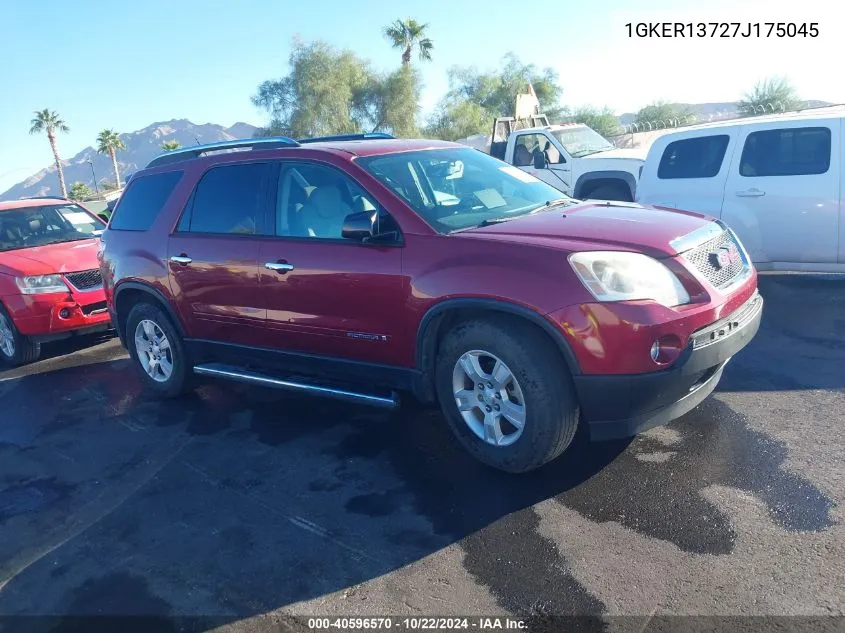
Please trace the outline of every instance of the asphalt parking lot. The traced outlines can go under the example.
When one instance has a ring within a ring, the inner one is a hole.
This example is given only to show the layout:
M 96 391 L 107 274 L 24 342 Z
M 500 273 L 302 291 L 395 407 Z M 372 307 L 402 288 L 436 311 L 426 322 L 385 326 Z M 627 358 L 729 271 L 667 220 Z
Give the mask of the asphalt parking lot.
M 115 338 L 56 344 L 46 351 L 54 357 L 0 375 L 0 616 L 81 615 L 219 616 L 220 630 L 247 631 L 284 615 L 428 615 L 491 614 L 541 617 L 558 614 L 590 615 L 610 631 L 632 623 L 612 616 L 636 616 L 643 626 L 660 615 L 845 616 L 845 459 L 845 280 L 787 275 L 761 278 L 761 291 L 767 301 L 761 330 L 752 344 L 729 364 L 717 393 L 681 420 L 629 441 L 590 445 L 581 436 L 559 461 L 527 476 L 506 476 L 475 463 L 456 446 L 438 412 L 413 409 L 387 413 L 222 382 L 208 382 L 192 396 L 164 403 L 147 397 Z M 162 618 L 160 630 L 179 630 Z

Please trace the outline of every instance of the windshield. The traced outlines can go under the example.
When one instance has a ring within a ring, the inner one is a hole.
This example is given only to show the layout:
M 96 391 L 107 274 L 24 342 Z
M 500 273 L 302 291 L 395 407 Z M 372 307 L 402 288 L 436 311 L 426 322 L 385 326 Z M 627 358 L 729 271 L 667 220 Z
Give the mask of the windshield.
M 103 222 L 78 205 L 68 203 L 8 209 L 0 212 L 0 252 L 64 242 L 87 239 L 98 236 L 105 227 Z
M 378 179 L 401 197 L 436 230 L 446 233 L 510 219 L 544 209 L 551 203 L 575 204 L 559 191 L 527 173 L 472 148 L 447 148 L 359 158 L 358 162 Z
M 575 158 L 604 151 L 615 149 L 615 146 L 591 128 L 580 126 L 551 131 L 555 137 L 571 156 Z

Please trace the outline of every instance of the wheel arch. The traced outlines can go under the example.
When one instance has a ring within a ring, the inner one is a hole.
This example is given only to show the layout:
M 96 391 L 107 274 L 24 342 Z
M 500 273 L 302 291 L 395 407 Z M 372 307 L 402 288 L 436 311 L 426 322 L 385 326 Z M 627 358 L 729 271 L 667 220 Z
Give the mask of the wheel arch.
M 531 324 L 543 331 L 554 343 L 560 352 L 571 374 L 576 375 L 580 373 L 578 362 L 569 344 L 562 333 L 545 317 L 523 306 L 501 300 L 477 298 L 456 298 L 442 301 L 428 309 L 424 315 L 417 330 L 415 363 L 419 373 L 421 383 L 415 389 L 417 398 L 430 403 L 435 399 L 433 369 L 439 341 L 451 325 L 473 317 L 493 314 L 510 316 Z
M 591 190 L 601 186 L 608 185 L 621 184 L 628 187 L 633 201 L 636 197 L 636 178 L 630 173 L 625 171 L 609 170 L 584 173 L 577 179 L 573 192 L 573 198 L 581 198 L 585 190 Z
M 143 282 L 126 281 L 117 287 L 114 294 L 115 316 L 115 325 L 122 344 L 126 346 L 126 321 L 131 310 L 137 303 L 144 300 L 153 302 L 164 310 L 181 337 L 185 336 L 184 325 L 173 307 L 161 291 Z

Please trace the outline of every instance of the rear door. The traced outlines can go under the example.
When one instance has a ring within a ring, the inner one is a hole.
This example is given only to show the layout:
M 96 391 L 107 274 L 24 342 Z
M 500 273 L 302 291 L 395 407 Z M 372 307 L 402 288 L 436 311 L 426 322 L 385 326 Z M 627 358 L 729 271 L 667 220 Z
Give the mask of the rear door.
M 727 180 L 735 144 L 735 128 L 719 128 L 692 132 L 680 138 L 672 137 L 657 140 L 651 148 L 638 183 L 637 201 L 644 204 L 663 206 L 702 213 L 718 217 L 721 212 L 725 184 Z
M 201 178 L 186 205 L 175 232 L 169 238 L 168 252 L 171 288 L 182 317 L 188 325 L 188 334 L 191 338 L 241 345 L 258 345 L 262 339 L 266 311 L 261 302 L 259 288 L 259 251 L 257 242 L 265 232 L 267 190 L 272 164 L 267 162 L 243 162 L 212 166 Z
M 750 124 L 740 127 L 737 150 L 726 184 L 722 218 L 736 231 L 755 263 L 828 264 L 838 262 L 840 229 L 839 184 L 841 173 L 840 152 L 831 150 L 840 146 L 840 121 L 836 119 L 809 121 L 805 119 Z

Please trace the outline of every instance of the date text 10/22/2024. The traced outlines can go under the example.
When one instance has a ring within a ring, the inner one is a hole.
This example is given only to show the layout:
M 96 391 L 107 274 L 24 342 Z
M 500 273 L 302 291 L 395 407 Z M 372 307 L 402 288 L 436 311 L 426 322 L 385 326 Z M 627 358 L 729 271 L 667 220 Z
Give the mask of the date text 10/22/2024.
M 406 631 L 438 631 L 461 630 L 524 630 L 528 628 L 528 623 L 521 619 L 505 617 L 451 617 L 447 618 L 425 617 L 328 618 L 309 618 L 307 624 L 312 631 L 351 631 L 379 629 L 383 630 Z

